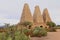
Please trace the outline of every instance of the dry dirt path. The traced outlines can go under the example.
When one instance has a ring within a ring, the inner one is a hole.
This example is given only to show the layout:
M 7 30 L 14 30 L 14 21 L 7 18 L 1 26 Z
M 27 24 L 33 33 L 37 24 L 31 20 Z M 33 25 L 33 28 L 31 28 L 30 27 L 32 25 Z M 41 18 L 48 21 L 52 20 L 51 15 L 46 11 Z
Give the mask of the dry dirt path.
M 60 40 L 60 29 L 58 30 L 56 31 L 58 32 L 48 32 L 48 35 L 45 37 L 40 38 L 36 37 L 34 37 L 30 40 Z

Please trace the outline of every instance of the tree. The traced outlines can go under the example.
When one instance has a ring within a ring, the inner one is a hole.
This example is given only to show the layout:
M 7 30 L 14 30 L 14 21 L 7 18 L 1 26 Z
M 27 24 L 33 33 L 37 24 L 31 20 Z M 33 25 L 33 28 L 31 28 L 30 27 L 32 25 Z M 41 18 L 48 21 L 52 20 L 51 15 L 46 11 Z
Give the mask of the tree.
M 54 27 L 57 25 L 53 22 L 47 22 L 47 24 L 49 27 L 49 31 L 52 32 L 56 32 L 56 29 Z
M 55 27 L 57 25 L 53 22 L 47 22 L 47 25 L 50 27 Z

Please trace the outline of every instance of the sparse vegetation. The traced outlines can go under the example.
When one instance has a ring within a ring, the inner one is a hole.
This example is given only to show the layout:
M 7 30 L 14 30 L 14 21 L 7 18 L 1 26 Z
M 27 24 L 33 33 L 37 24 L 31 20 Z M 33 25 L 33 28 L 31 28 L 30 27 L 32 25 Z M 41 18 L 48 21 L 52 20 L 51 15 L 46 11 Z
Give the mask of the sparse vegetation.
M 8 26 L 10 25 L 6 26 L 6 24 L 4 25 L 7 27 L 4 27 L 5 32 L 1 32 L 0 35 L 0 40 L 30 40 L 29 36 L 33 37 L 37 37 L 46 36 L 47 35 L 47 31 L 43 28 L 41 27 L 37 27 L 33 29 L 31 29 L 24 27 L 21 26 L 21 29 L 19 30 L 18 31 L 15 25 Z
M 57 27 L 53 27 L 56 29 L 60 29 L 60 25 L 55 26 Z
M 17 30 L 15 25 L 11 25 L 13 26 L 8 26 L 3 29 L 7 30 L 4 32 L 0 32 L 0 40 L 29 40 L 29 37 L 24 34 L 25 33 L 20 31 L 22 30 Z
M 53 27 L 56 27 L 56 24 L 53 22 L 47 22 L 47 24 L 49 27 L 48 31 L 52 32 L 56 32 L 56 29 Z
M 47 35 L 47 31 L 43 28 L 39 27 L 35 27 L 37 28 L 33 29 L 33 36 L 37 37 L 46 36 Z

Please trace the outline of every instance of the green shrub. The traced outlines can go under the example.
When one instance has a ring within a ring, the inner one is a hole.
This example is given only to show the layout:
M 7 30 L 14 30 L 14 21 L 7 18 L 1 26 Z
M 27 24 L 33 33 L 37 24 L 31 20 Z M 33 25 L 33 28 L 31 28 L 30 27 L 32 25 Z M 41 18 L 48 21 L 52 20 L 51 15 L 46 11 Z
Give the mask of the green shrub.
M 16 30 L 15 28 L 15 31 L 13 27 L 10 28 L 10 27 L 6 29 L 6 32 L 0 33 L 0 40 L 30 40 L 29 36 L 26 36 L 25 33 L 27 33 L 31 30 L 27 29 L 23 29 L 22 31 L 20 30 Z
M 28 36 L 31 35 L 31 29 L 24 28 L 23 30 L 24 34 Z
M 16 31 L 15 34 L 15 40 L 29 40 L 29 37 L 24 34 L 24 32 L 21 33 L 21 31 Z
M 0 33 L 0 40 L 12 40 L 11 36 L 6 33 Z
M 20 36 L 20 40 L 30 40 L 28 36 L 27 36 L 23 33 L 21 33 Z
M 52 32 L 56 32 L 56 27 L 55 29 L 56 25 L 54 22 L 47 22 L 47 24 L 49 27 L 48 31 Z
M 8 37 L 7 40 L 12 40 L 12 38 L 10 37 Z
M 47 36 L 47 32 L 43 27 L 41 31 L 40 30 L 40 35 L 43 36 Z
M 53 22 L 47 22 L 46 24 L 50 27 L 48 28 L 54 27 L 57 25 Z
M 42 35 L 39 35 L 40 30 L 34 30 L 33 32 L 33 36 L 41 37 L 40 36 Z
M 4 34 L 0 33 L 0 40 L 2 40 L 3 35 L 2 37 L 2 35 Z
M 47 31 L 43 28 L 39 27 L 35 27 L 37 28 L 33 29 L 33 34 L 32 32 L 33 36 L 39 37 L 48 35 L 47 34 Z
M 18 30 L 19 31 L 15 31 L 15 40 L 20 40 L 20 34 L 22 33 Z

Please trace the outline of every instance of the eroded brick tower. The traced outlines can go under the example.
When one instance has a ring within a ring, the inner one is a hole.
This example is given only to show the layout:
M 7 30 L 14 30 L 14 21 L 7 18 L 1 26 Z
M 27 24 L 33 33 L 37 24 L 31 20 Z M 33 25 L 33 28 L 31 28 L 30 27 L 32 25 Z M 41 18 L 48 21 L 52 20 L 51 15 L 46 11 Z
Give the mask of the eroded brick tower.
M 50 19 L 49 13 L 47 8 L 46 7 L 43 11 L 43 16 L 42 14 L 44 22 L 47 23 L 47 22 L 51 22 L 51 17 Z
M 24 6 L 21 17 L 20 23 L 22 23 L 26 21 L 31 22 L 33 22 L 33 18 L 31 14 L 31 12 L 27 3 L 25 4 L 24 5 Z
M 39 26 L 46 27 L 48 25 L 45 24 L 42 16 L 41 13 L 39 6 L 36 6 L 34 12 L 33 16 L 34 26 Z

